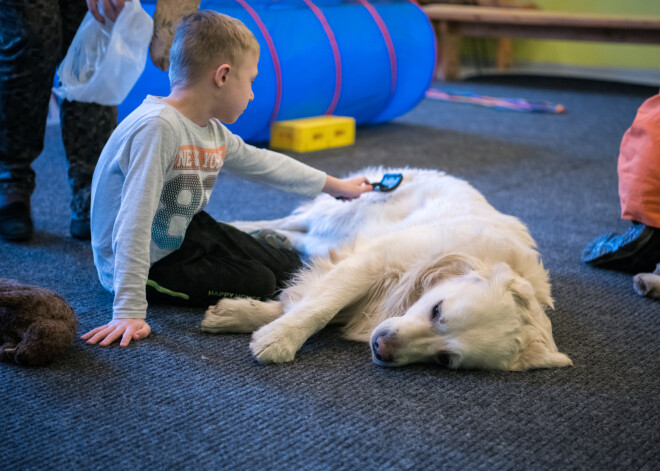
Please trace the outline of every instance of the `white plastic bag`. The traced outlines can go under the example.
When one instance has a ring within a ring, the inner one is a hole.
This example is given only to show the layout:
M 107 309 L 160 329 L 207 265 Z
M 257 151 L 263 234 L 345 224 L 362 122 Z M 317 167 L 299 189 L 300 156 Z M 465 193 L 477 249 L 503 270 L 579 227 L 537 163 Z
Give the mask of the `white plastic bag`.
M 58 97 L 72 101 L 92 102 L 104 105 L 118 105 L 124 100 L 144 70 L 149 45 L 153 31 L 153 20 L 144 10 L 138 0 L 127 1 L 114 24 L 106 18 L 105 24 L 98 23 L 88 11 L 77 31 L 64 59 L 59 66 L 57 72 L 61 85 L 52 89 Z

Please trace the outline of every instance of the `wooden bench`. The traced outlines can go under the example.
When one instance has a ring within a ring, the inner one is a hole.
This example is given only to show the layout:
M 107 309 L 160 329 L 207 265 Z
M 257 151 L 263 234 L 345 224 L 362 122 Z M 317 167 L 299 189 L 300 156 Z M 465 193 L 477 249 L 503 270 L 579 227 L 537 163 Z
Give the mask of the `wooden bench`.
M 422 7 L 434 26 L 438 43 L 437 77 L 447 81 L 455 80 L 459 77 L 461 36 L 480 37 L 554 39 L 656 44 L 660 44 L 660 18 L 656 17 L 602 15 L 525 9 L 435 4 Z M 497 64 L 498 69 L 507 68 L 511 62 L 511 53 L 499 50 Z M 500 48 L 507 45 L 501 41 Z

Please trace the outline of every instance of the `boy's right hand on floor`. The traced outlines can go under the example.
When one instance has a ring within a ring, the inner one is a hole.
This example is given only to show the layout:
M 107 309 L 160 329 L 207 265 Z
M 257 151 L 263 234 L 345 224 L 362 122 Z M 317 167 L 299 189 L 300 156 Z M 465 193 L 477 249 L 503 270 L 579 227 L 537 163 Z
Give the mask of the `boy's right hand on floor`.
M 87 340 L 88 344 L 94 345 L 100 341 L 99 346 L 108 346 L 116 340 L 121 337 L 120 346 L 125 347 L 129 344 L 131 340 L 138 340 L 146 338 L 150 334 L 151 329 L 144 319 L 114 319 L 108 324 L 98 327 L 83 335 L 80 339 Z

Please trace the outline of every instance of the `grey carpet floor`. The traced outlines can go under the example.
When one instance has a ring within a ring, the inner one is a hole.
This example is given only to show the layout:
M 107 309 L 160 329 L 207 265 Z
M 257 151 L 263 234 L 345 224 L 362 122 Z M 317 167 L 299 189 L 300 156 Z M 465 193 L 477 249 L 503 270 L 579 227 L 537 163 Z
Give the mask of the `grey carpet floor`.
M 359 129 L 355 146 L 296 156 L 301 160 L 338 176 L 369 165 L 408 166 L 440 169 L 468 180 L 500 210 L 521 218 L 529 227 L 551 276 L 556 307 L 551 313 L 556 344 L 574 360 L 575 367 L 519 373 L 447 370 L 428 364 L 388 370 L 371 363 L 368 345 L 343 340 L 336 330 L 325 330 L 310 339 L 290 365 L 261 366 L 249 355 L 247 335 L 209 335 L 199 332 L 202 310 L 155 306 L 149 308 L 152 336 L 125 349 L 90 347 L 78 339 L 69 353 L 49 367 L 29 369 L 0 363 L 0 469 L 395 469 L 660 469 L 660 303 L 635 295 L 630 275 L 589 268 L 580 262 L 580 251 L 590 239 L 606 231 L 624 231 L 628 224 L 619 219 L 616 164 L 620 140 L 643 100 L 656 92 L 653 88 L 601 82 L 525 77 L 495 77 L 462 82 L 449 87 L 493 96 L 548 100 L 566 105 L 566 115 L 520 113 L 428 100 L 395 122 Z M 81 334 L 110 319 L 112 298 L 98 283 L 89 244 L 68 238 L 68 191 L 65 160 L 58 127 L 49 127 L 43 153 L 34 165 L 38 178 L 32 205 L 37 234 L 28 244 L 0 243 L 0 275 L 57 290 L 72 304 L 79 318 Z M 281 217 L 298 205 L 299 198 L 222 175 L 207 210 L 220 220 Z

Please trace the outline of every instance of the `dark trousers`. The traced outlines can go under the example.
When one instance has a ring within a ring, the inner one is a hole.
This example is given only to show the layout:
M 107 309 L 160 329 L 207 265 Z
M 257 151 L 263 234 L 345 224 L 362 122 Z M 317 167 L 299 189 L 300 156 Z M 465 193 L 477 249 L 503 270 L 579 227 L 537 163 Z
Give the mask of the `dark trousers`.
M 262 241 L 256 239 L 230 225 L 218 222 L 205 212 L 195 215 L 187 230 L 183 243 L 179 249 L 154 264 L 150 269 L 147 290 L 147 299 L 149 303 L 160 303 L 201 307 L 207 307 L 218 302 L 221 298 L 242 297 L 251 297 L 263 300 L 273 298 L 286 282 L 302 265 L 299 256 L 291 250 L 274 248 Z
M 87 10 L 85 0 L 0 0 L 0 191 L 31 195 L 35 185 L 35 177 L 31 164 L 42 151 L 49 104 L 56 67 L 64 56 Z M 73 214 L 80 219 L 89 217 L 89 198 L 93 171 L 102 149 L 116 125 L 116 108 L 94 104 L 64 101 L 59 108 L 63 141 L 69 165 L 68 175 L 73 195 L 71 206 Z

